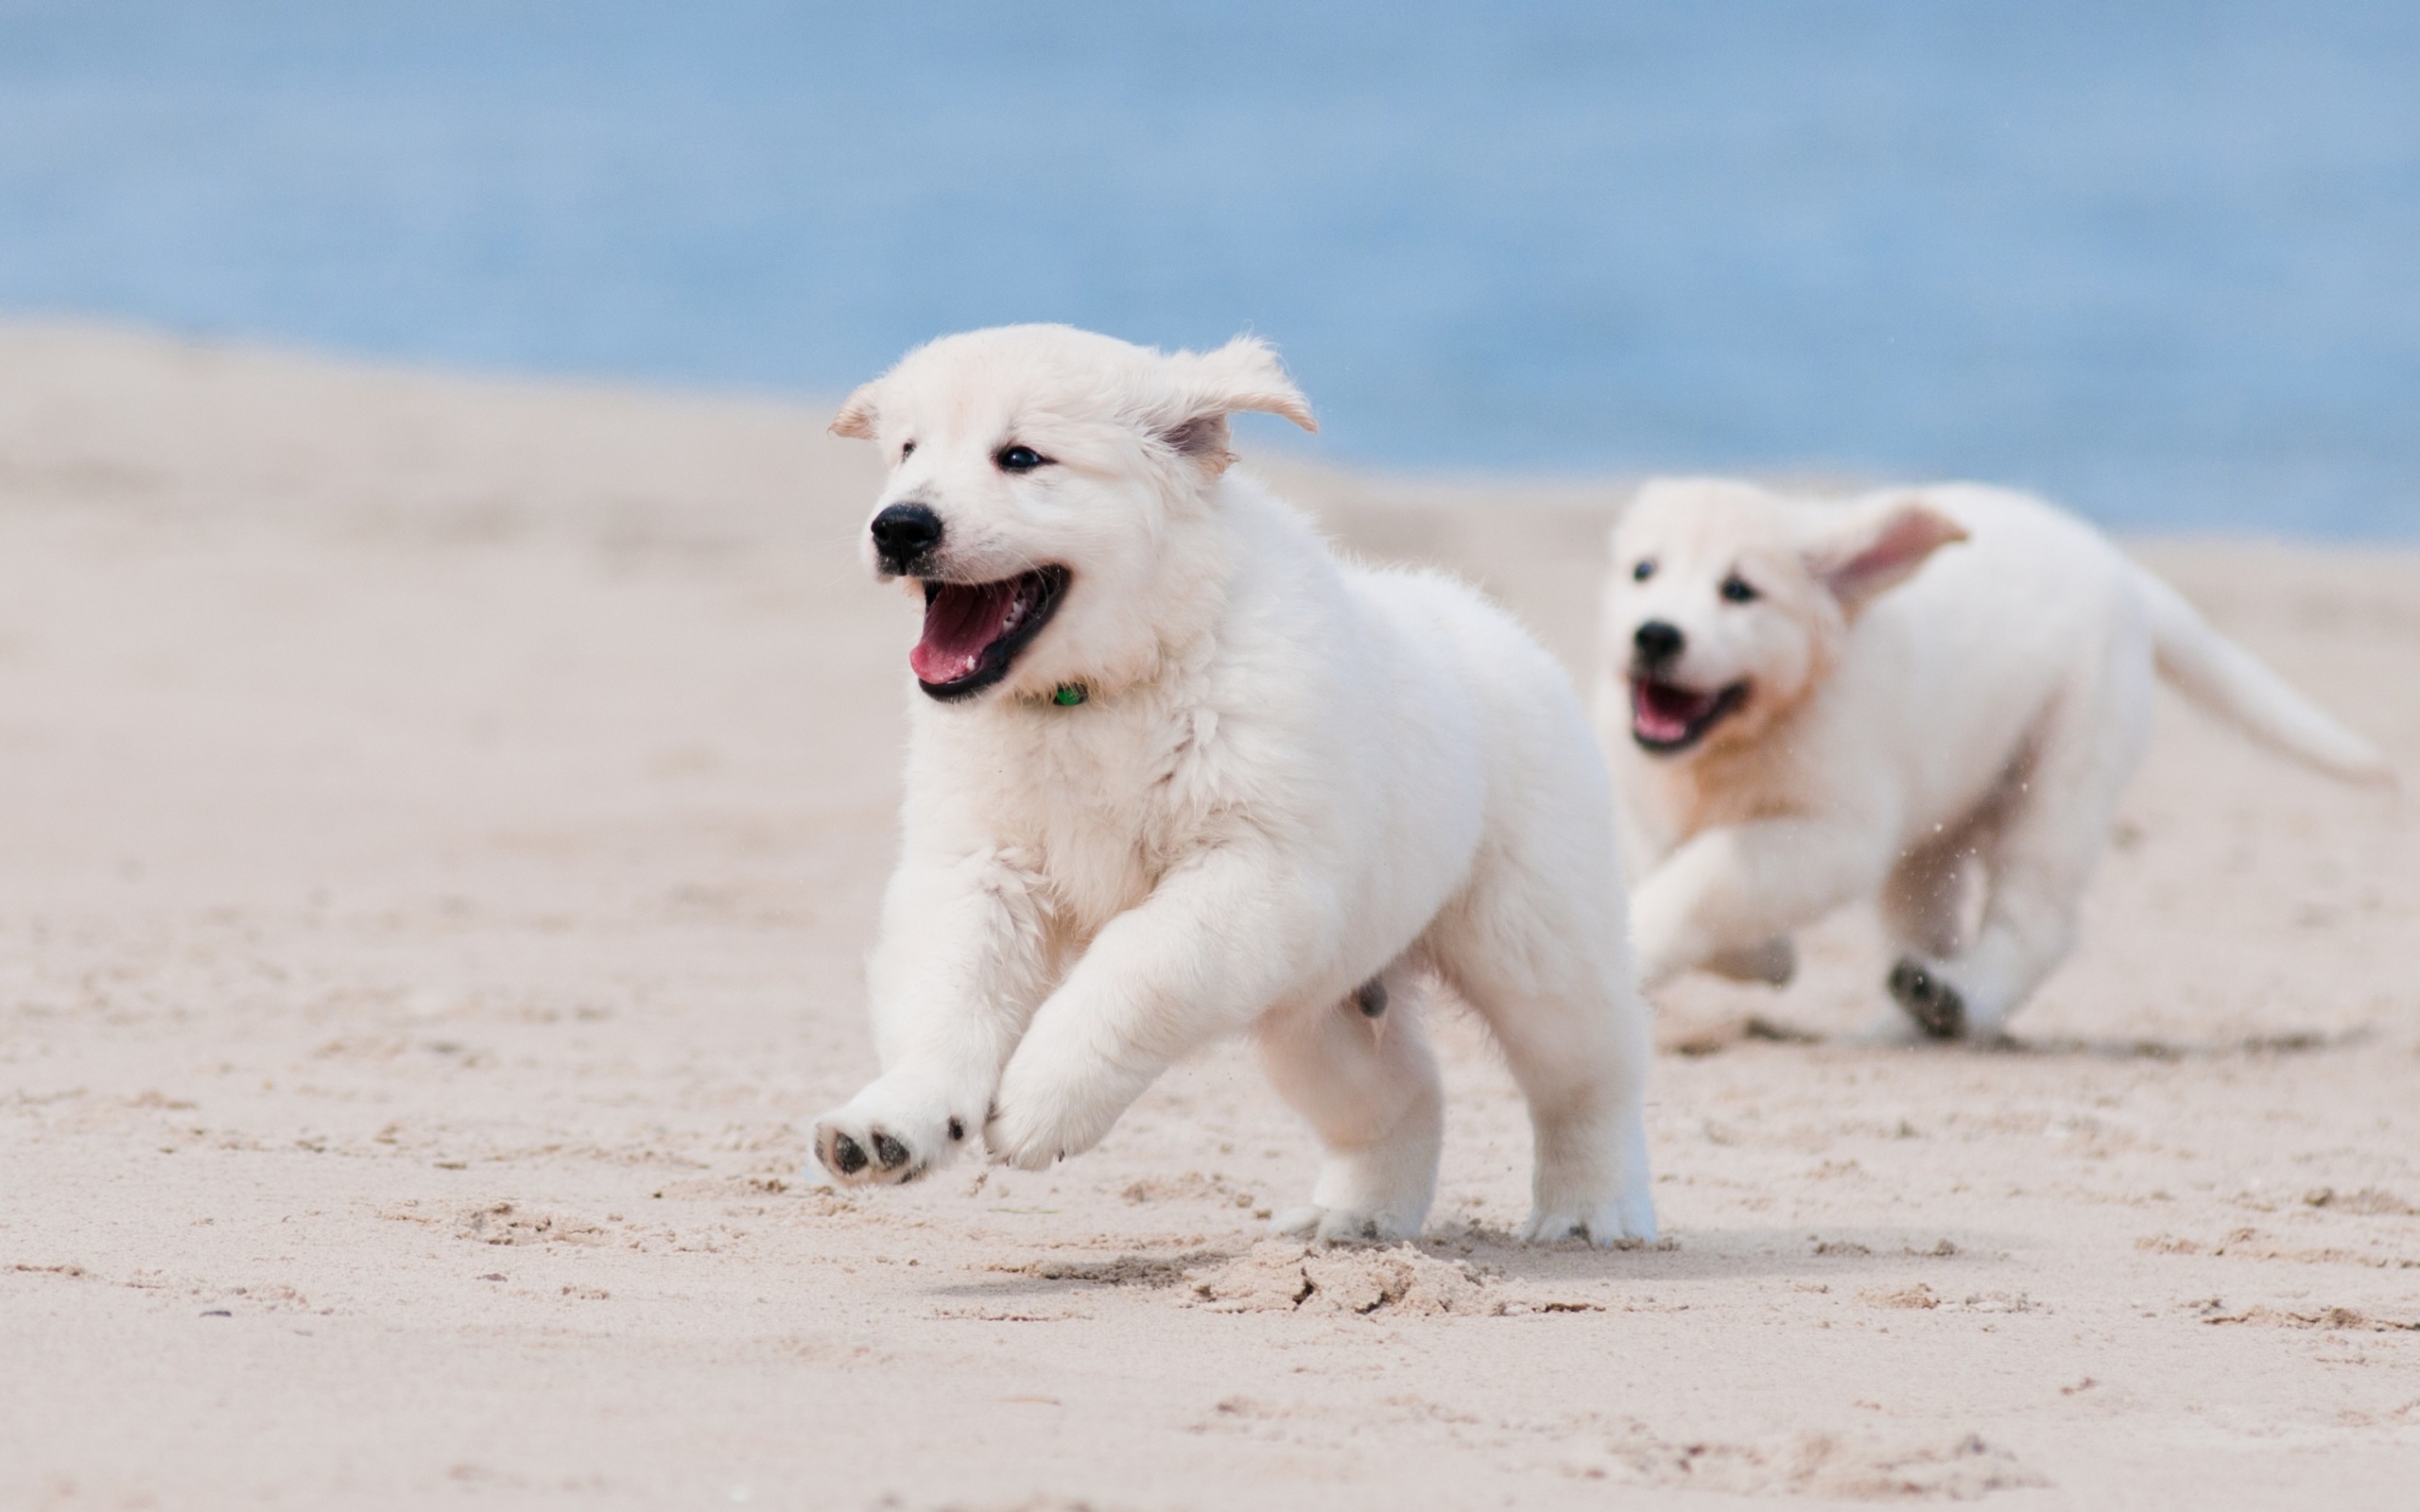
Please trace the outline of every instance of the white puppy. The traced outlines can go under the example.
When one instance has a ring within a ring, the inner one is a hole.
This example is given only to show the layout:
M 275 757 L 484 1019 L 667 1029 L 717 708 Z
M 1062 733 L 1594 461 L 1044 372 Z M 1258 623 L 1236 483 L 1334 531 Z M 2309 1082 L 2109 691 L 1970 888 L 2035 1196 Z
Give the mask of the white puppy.
M 994 1159 L 1034 1169 L 1091 1147 L 1165 1068 L 1214 1037 L 1251 1030 L 1279 1091 L 1312 1123 L 1327 1152 L 1310 1206 L 1281 1215 L 1280 1228 L 1331 1239 L 1415 1235 L 1432 1200 L 1442 1126 L 1440 1083 L 1419 1020 L 1434 976 L 1484 1016 L 1529 1100 L 1536 1143 L 1530 1237 L 1613 1242 L 1654 1233 L 1642 1114 L 1646 1015 L 1630 975 L 1609 786 L 1577 693 L 1553 661 L 1511 619 L 1447 576 L 1340 565 L 1305 520 L 1230 468 L 1228 416 L 1254 409 L 1313 426 L 1305 401 L 1260 342 L 1168 355 L 1062 327 L 1025 326 L 959 335 L 924 347 L 850 398 L 832 429 L 878 441 L 893 465 L 871 521 L 867 560 L 881 577 L 905 579 L 923 602 L 900 864 L 889 886 L 869 980 L 881 1077 L 816 1126 L 818 1159 L 846 1183 L 911 1180 L 980 1134 Z
M 1603 607 L 1598 716 L 1618 791 L 1640 973 L 1650 988 L 1695 967 L 1780 984 L 1792 973 L 1791 932 L 1853 901 L 1875 897 L 1899 957 L 1887 988 L 1913 1023 L 1930 1036 L 1992 1038 L 2072 947 L 2082 894 L 2106 843 L 2118 798 L 2146 747 L 2155 670 L 2204 707 L 2317 768 L 2356 782 L 2392 781 L 2382 758 L 2206 625 L 2180 596 L 2079 519 L 2023 494 L 1963 484 L 1893 490 L 1841 504 L 1793 499 L 1739 481 L 1660 480 L 1646 486 L 1613 532 L 1614 561 Z

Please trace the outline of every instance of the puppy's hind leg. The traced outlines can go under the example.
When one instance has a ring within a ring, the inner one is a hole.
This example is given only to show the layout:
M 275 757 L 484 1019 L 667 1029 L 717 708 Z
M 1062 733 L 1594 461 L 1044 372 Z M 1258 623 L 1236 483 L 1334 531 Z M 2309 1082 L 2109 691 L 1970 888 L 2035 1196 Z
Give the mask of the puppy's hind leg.
M 1423 977 L 1398 964 L 1340 1003 L 1279 1011 L 1261 1023 L 1256 1036 L 1265 1066 L 1277 1091 L 1312 1124 L 1327 1152 L 1309 1205 L 1283 1211 L 1274 1222 L 1278 1231 L 1327 1241 L 1385 1241 L 1417 1237 L 1433 1199 L 1442 1133 L 1443 1092 L 1423 1023 L 1430 996 Z
M 2090 850 L 2100 836 L 2060 833 L 2058 826 L 2019 822 L 1999 837 L 1993 853 L 1990 897 L 1973 945 L 1953 957 L 1907 953 L 1898 958 L 1885 981 L 1892 997 L 1926 1036 L 1939 1040 L 1996 1040 L 2003 1034 L 2006 1020 L 2073 949 L 2082 893 L 2092 872 Z
M 1930 1037 L 1988 1042 L 2001 1038 L 2005 1023 L 2073 949 L 2083 896 L 2105 847 L 2118 799 L 2145 745 L 2150 674 L 2147 666 L 2131 681 L 2121 664 L 2086 688 L 2045 726 L 2030 761 L 2014 772 L 1989 826 L 1979 832 L 1988 891 L 1973 943 L 1954 955 L 1909 953 L 1896 962 L 1886 984 L 1903 1010 Z
M 1887 982 L 1892 998 L 1870 1035 L 1879 1041 L 1900 1040 L 1913 1034 L 1934 1038 L 1953 1038 L 1964 1032 L 1964 1007 L 1938 964 L 1960 954 L 1969 933 L 1971 904 L 2001 809 L 1996 801 L 1973 818 L 1937 834 L 1899 856 L 1876 897 L 1883 935 L 1898 957 Z
M 1485 1018 L 1530 1105 L 1534 1152 L 1532 1208 L 1521 1237 L 1540 1243 L 1581 1237 L 1599 1246 L 1655 1238 L 1656 1228 L 1643 1113 L 1648 1050 L 1645 1005 L 1626 979 L 1617 902 L 1585 886 L 1561 890 L 1529 868 L 1482 858 L 1478 882 L 1431 929 L 1436 956 L 1446 980 Z M 1565 868 L 1566 879 L 1587 874 Z
M 1877 899 L 1885 937 L 1901 951 L 1945 957 L 1957 954 L 1966 933 L 1968 903 L 1990 832 L 1988 824 L 1979 820 L 1961 825 L 1903 854 L 1893 868 Z

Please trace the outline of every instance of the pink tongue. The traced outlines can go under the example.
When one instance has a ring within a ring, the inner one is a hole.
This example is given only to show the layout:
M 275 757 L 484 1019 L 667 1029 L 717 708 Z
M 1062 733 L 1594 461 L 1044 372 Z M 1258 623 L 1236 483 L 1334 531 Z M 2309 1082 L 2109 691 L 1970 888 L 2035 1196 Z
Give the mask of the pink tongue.
M 980 665 L 983 651 L 1009 632 L 1022 617 L 1022 578 L 979 585 L 942 584 L 927 604 L 922 637 L 909 657 L 916 677 L 928 684 L 945 684 L 972 675 Z
M 1697 694 L 1667 684 L 1641 681 L 1634 683 L 1634 727 L 1636 733 L 1653 741 L 1675 741 L 1685 736 L 1692 722 L 1704 713 L 1714 700 L 1715 695 Z

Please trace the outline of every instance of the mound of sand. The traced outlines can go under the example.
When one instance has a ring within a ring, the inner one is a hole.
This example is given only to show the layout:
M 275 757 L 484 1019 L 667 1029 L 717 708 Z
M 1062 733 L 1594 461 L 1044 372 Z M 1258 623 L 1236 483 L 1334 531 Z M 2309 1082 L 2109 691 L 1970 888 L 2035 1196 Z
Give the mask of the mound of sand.
M 1413 1316 L 1502 1314 L 1509 1301 L 1466 1262 L 1437 1259 L 1408 1244 L 1389 1247 L 1308 1246 L 1297 1241 L 1271 1239 L 1258 1244 L 1236 1260 L 1188 1275 L 1193 1295 L 1216 1312 L 1300 1312 L 1365 1314 L 1380 1312 Z

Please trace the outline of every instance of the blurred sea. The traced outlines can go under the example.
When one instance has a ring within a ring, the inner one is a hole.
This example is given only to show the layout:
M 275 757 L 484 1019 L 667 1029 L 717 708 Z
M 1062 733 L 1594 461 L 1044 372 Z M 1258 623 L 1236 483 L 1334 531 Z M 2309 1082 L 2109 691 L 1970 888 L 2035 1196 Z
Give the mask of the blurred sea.
M 1389 3 L 795 5 L 438 0 L 0 0 L 0 312 L 80 314 L 449 365 L 836 393 L 935 333 L 1012 319 L 1065 319 L 1153 344 L 1214 342 L 1247 327 L 1279 342 L 1325 419 L 1316 454 L 1363 465 L 1548 473 L 1780 467 L 1990 478 L 2041 487 L 2122 526 L 2420 537 L 2420 7 L 2406 0 L 1965 0 L 1440 5 Z

